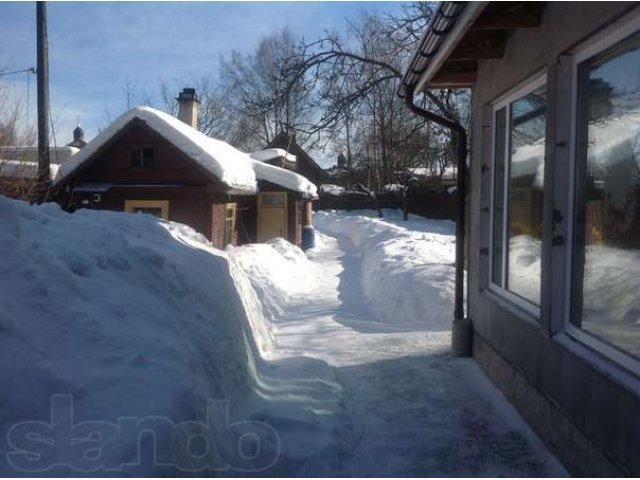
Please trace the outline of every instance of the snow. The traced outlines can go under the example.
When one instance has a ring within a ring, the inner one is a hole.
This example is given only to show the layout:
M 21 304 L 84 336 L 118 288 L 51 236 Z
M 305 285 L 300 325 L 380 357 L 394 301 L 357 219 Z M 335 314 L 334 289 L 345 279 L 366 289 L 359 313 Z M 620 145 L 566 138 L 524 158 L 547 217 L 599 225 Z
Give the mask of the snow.
M 567 475 L 473 361 L 449 356 L 451 314 L 453 223 L 412 217 L 403 223 L 401 211 L 384 210 L 384 219 L 375 218 L 377 211 L 317 213 L 318 243 L 307 254 L 282 239 L 218 251 L 189 227 L 144 214 L 83 210 L 68 215 L 53 204 L 34 206 L 0 197 L 0 256 L 0 365 L 0 438 L 8 438 L 10 455 L 0 455 L 0 475 L 156 475 L 197 474 L 281 476 L 554 476 Z M 16 461 L 24 468 L 59 463 L 52 471 L 15 470 Z M 258 442 L 255 457 L 240 447 L 247 438 Z M 410 295 L 431 299 L 412 304 Z M 156 435 L 137 436 L 145 428 Z M 24 453 L 44 451 L 42 458 Z
M 317 198 L 317 190 L 316 186 L 303 176 L 291 171 L 255 160 L 251 160 L 257 179 L 270 182 L 288 189 L 302 193 L 305 198 Z
M 0 177 L 24 178 L 33 179 L 37 179 L 38 163 L 18 160 L 6 160 L 0 159 Z M 50 165 L 50 173 L 52 180 L 57 175 L 60 165 L 52 163 Z
M 386 184 L 382 187 L 384 191 L 393 192 L 400 192 L 405 189 L 405 186 L 401 184 L 396 183 L 392 183 L 390 184 Z
M 334 368 L 343 411 L 326 412 L 324 422 L 337 417 L 343 429 L 338 429 L 329 449 L 293 474 L 321 476 L 565 476 L 566 472 L 487 379 L 473 360 L 454 358 L 448 355 L 452 304 L 450 294 L 442 306 L 429 306 L 413 318 L 415 312 L 394 300 L 394 293 L 419 281 L 422 289 L 430 290 L 429 279 L 412 275 L 413 262 L 432 262 L 445 268 L 451 259 L 453 225 L 449 222 L 429 220 L 414 216 L 404 223 L 400 211 L 384 210 L 384 219 L 375 218 L 377 211 L 362 211 L 360 216 L 338 211 L 316 213 L 318 241 L 306 258 L 299 249 L 281 240 L 261 245 L 250 245 L 232 249 L 229 253 L 234 263 L 245 272 L 264 307 L 264 320 L 272 340 L 272 357 L 282 359 L 311 358 L 321 360 Z M 390 307 L 385 315 L 377 310 L 385 300 L 398 310 L 398 318 Z M 369 283 L 373 265 L 377 260 L 384 264 Z M 382 274 L 394 275 L 382 289 Z M 377 304 L 367 291 L 376 293 L 381 299 Z M 442 275 L 453 276 L 452 270 L 444 270 Z M 371 234 L 378 239 L 366 241 Z M 404 264 L 395 269 L 393 263 Z
M 138 119 L 218 178 L 224 184 L 238 193 L 252 193 L 256 191 L 256 179 L 249 155 L 236 149 L 225 142 L 209 137 L 176 118 L 168 114 L 149 107 L 135 107 L 119 117 L 68 161 L 64 162 L 54 183 L 58 183 L 71 174 L 133 120 Z
M 37 163 L 38 159 L 38 147 L 20 146 L 7 146 L 5 147 L 0 147 L 0 159 Z M 65 146 L 63 147 L 54 147 L 50 148 L 50 158 L 51 164 L 61 164 L 66 162 L 72 158 L 80 149 L 73 147 Z
M 453 307 L 454 285 L 455 238 L 454 234 L 455 224 L 447 220 L 426 220 L 411 214 L 407 222 L 401 222 L 401 216 L 392 223 L 386 220 L 370 217 L 377 216 L 377 212 L 364 210 L 359 214 L 339 212 L 317 212 L 314 222 L 317 228 L 330 234 L 347 236 L 362 256 L 362 284 L 363 292 L 371 311 L 383 322 L 392 322 L 396 328 L 427 324 L 432 331 L 445 332 L 449 331 Z M 382 210 L 387 215 L 400 215 L 398 210 Z M 428 318 L 424 318 L 424 312 L 429 312 Z
M 540 239 L 524 234 L 509 238 L 508 275 L 508 289 L 538 306 L 540 305 L 541 287 L 541 265 L 542 243 Z
M 544 163 L 545 151 L 544 138 L 541 143 L 524 145 L 517 148 L 513 154 L 511 160 L 511 170 L 510 174 L 512 178 L 524 177 L 530 175 L 534 175 L 533 187 L 541 190 L 544 186 Z
M 431 177 L 435 177 L 439 176 L 439 168 L 423 167 L 415 167 L 407 169 L 410 173 L 416 176 Z M 456 180 L 457 176 L 457 170 L 456 166 L 449 165 L 445 167 L 442 174 L 441 178 L 444 180 Z
M 284 159 L 286 162 L 295 163 L 297 162 L 296 156 L 290 153 L 283 149 L 279 148 L 270 148 L 251 153 L 250 156 L 251 158 L 261 162 L 266 162 L 274 160 L 280 160 Z
M 340 186 L 333 184 L 321 184 L 319 190 L 322 193 L 338 196 L 344 194 L 346 190 L 345 187 Z
M 586 248 L 586 263 L 584 275 L 583 311 L 582 328 L 591 333 L 598 336 L 636 356 L 640 356 L 640 298 L 637 294 L 640 289 L 640 252 L 636 250 L 624 250 L 601 245 L 591 245 Z M 539 306 L 540 300 L 541 270 L 541 240 L 527 235 L 521 235 L 510 238 L 508 289 Z
M 204 464 L 227 474 L 262 471 L 276 460 L 287 466 L 321 451 L 336 423 L 321 420 L 339 407 L 333 372 L 323 363 L 309 359 L 266 360 L 262 354 L 270 349 L 256 322 L 261 307 L 244 273 L 237 270 L 224 253 L 210 247 L 204 238 L 187 226 L 166 222 L 149 215 L 85 210 L 67 215 L 54 204 L 34 206 L 0 197 L 0 254 L 4 260 L 0 265 L 0 384 L 0 439 L 9 437 L 17 449 L 39 450 L 19 432 L 35 428 L 42 435 L 56 437 L 33 422 L 59 422 L 50 409 L 62 401 L 65 412 L 72 406 L 74 423 L 98 429 L 111 428 L 124 435 L 119 419 L 130 418 L 145 425 L 160 425 L 155 441 L 158 459 L 170 465 L 150 463 L 149 441 L 138 444 L 136 436 L 106 437 L 100 457 L 95 463 L 81 458 L 63 439 L 53 443 L 60 466 L 46 472 L 68 476 L 70 468 L 109 467 L 108 472 L 151 476 L 183 474 Z M 28 458 L 15 450 L 13 456 L 0 455 L 0 474 L 33 475 L 33 468 L 52 465 L 51 457 Z M 210 450 L 204 459 L 187 451 L 188 431 L 206 428 Z M 262 454 L 255 458 L 242 458 L 239 445 L 241 435 L 258 435 Z M 18 463 L 29 470 L 19 471 L 12 467 Z M 138 462 L 136 455 L 145 453 L 146 461 Z M 278 473 L 277 465 L 268 471 Z

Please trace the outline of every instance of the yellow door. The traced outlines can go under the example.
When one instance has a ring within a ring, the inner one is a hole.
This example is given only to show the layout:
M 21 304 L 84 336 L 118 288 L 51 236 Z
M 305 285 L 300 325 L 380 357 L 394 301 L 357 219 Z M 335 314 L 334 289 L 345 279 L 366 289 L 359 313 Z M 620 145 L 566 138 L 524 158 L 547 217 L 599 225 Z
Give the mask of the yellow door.
M 267 192 L 258 194 L 258 209 L 257 242 L 263 242 L 278 237 L 287 238 L 288 231 L 287 226 L 287 196 L 286 192 Z

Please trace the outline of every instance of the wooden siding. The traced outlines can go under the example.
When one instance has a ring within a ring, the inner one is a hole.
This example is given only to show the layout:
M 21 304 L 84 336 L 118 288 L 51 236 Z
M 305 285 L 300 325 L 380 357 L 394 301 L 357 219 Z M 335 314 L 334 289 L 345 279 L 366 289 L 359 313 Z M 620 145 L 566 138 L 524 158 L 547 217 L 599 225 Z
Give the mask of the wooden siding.
M 180 151 L 162 137 L 139 121 L 134 121 L 119 134 L 82 167 L 69 178 L 65 185 L 72 189 L 81 183 L 98 183 L 111 185 L 106 192 L 95 193 L 60 193 L 56 199 L 66 209 L 87 208 L 124 211 L 126 200 L 169 201 L 169 220 L 189 225 L 214 243 L 216 247 L 223 248 L 225 211 L 224 205 L 229 199 L 226 189 L 214 176 Z M 154 168 L 139 170 L 130 167 L 130 150 L 137 147 L 154 148 Z M 220 229 L 222 240 L 218 237 Z

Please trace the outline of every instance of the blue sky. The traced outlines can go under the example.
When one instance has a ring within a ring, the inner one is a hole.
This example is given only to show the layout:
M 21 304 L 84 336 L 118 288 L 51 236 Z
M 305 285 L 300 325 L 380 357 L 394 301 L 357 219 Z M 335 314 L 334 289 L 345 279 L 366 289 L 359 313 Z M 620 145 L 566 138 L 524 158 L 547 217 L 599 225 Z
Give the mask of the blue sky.
M 293 33 L 313 40 L 325 30 L 344 29 L 348 19 L 353 19 L 363 12 L 386 12 L 399 10 L 401 4 L 392 2 L 75 2 L 50 2 L 48 6 L 49 23 L 51 108 L 55 126 L 57 144 L 68 143 L 78 115 L 89 139 L 127 108 L 122 86 L 127 76 L 137 84 L 132 104 L 140 103 L 141 96 L 149 98 L 154 106 L 162 106 L 159 96 L 160 77 L 171 84 L 176 80 L 210 76 L 216 78 L 220 56 L 235 50 L 250 52 L 262 37 L 288 26 Z M 35 66 L 35 2 L 0 2 L 0 66 L 12 70 Z M 25 99 L 27 86 L 26 74 L 2 78 L 11 83 L 18 95 Z M 35 78 L 31 78 L 30 90 L 30 118 L 35 120 Z

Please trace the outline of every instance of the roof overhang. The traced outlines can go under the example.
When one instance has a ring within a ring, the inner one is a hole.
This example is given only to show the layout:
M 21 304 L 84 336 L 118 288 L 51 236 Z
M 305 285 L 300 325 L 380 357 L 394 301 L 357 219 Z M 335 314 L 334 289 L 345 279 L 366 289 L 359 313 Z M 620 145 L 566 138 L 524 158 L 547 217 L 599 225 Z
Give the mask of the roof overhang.
M 475 84 L 478 62 L 488 59 L 503 58 L 506 39 L 510 32 L 523 28 L 537 28 L 540 24 L 544 2 L 513 1 L 509 2 L 482 2 L 441 2 L 403 78 L 403 89 L 408 87 L 417 92 L 432 88 L 469 88 Z

